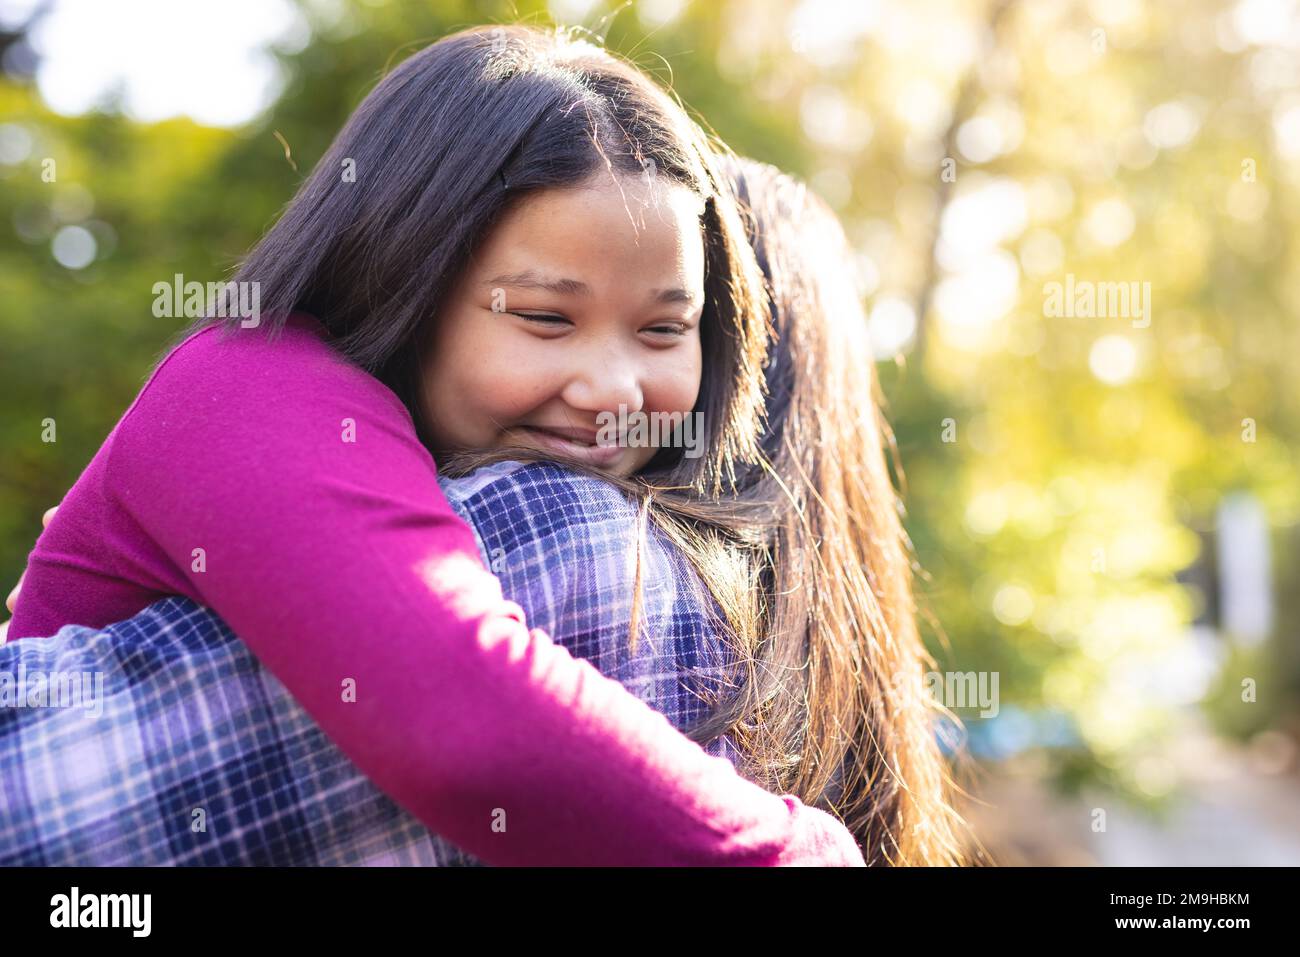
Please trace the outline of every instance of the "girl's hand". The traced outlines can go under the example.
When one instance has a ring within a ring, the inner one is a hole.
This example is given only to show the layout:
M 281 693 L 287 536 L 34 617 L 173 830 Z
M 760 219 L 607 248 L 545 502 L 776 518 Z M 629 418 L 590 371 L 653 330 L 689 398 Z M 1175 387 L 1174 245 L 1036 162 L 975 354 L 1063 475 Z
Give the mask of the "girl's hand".
M 20 574 L 20 578 L 6 599 L 6 609 L 12 614 L 16 606 L 16 602 L 20 592 L 25 574 Z M 47 527 L 59 507 L 55 506 L 47 510 L 42 517 L 42 524 L 43 528 Z M 7 635 L 9 620 L 0 624 L 0 643 L 4 642 Z

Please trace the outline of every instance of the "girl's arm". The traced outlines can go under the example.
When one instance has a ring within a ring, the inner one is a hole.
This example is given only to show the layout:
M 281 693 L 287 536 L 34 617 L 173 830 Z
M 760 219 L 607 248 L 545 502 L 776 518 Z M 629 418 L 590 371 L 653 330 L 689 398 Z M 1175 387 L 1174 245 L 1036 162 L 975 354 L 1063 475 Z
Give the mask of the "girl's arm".
M 295 323 L 275 343 L 245 331 L 226 341 L 213 331 L 190 338 L 161 365 L 37 544 L 14 622 L 15 635 L 34 634 L 44 583 L 78 555 L 77 541 L 111 526 L 108 538 L 148 539 L 161 561 L 142 548 L 123 549 L 123 577 L 154 579 L 217 610 L 366 775 L 435 832 L 493 864 L 862 864 L 860 851 L 843 825 L 791 797 L 776 797 L 739 777 L 727 761 L 710 757 L 615 682 L 526 626 L 519 607 L 502 599 L 499 584 L 482 566 L 470 530 L 454 516 L 437 486 L 435 469 L 399 400 L 376 380 L 344 363 L 306 325 Z

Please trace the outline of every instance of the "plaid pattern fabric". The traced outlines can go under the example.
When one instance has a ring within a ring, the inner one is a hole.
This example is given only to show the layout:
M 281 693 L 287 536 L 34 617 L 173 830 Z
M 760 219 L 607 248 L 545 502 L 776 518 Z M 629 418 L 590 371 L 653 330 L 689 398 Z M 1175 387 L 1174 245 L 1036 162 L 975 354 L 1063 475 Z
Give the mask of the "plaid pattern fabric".
M 445 481 L 442 487 L 452 507 L 474 530 L 483 561 L 500 580 L 504 594 L 522 606 L 532 627 L 542 628 L 577 657 L 584 658 L 665 715 L 679 729 L 687 729 L 709 713 L 703 697 L 725 677 L 727 659 L 719 610 L 687 559 L 648 521 L 642 561 L 642 607 L 635 648 L 629 634 L 635 591 L 637 509 L 615 488 L 548 463 L 506 463 L 482 468 L 465 479 Z
M 68 625 L 55 636 L 0 645 L 0 865 L 478 865 L 479 861 L 433 834 L 374 787 L 331 742 L 282 686 L 213 612 L 180 597 L 162 600 L 124 622 L 99 630 Z M 698 691 L 716 686 L 726 670 L 718 612 L 691 567 L 651 526 L 644 549 L 642 625 L 634 651 L 628 639 L 637 512 L 614 488 L 550 465 L 506 463 L 442 484 L 453 507 L 473 526 L 486 563 L 501 577 L 505 593 L 525 609 L 531 623 L 663 712 L 681 730 L 706 713 Z M 76 696 L 64 684 L 59 701 L 43 676 L 86 676 Z M 736 761 L 729 741 L 719 738 L 705 751 Z M 16 707 L 19 700 L 40 704 L 38 686 L 47 687 L 45 707 Z

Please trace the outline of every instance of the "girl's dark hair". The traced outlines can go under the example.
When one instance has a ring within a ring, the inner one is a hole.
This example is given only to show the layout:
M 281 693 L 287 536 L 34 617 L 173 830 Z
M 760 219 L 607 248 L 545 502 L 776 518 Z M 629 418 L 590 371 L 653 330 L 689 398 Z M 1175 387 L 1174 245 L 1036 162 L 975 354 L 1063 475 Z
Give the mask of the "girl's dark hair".
M 290 312 L 305 311 L 322 320 L 339 352 L 389 385 L 403 399 L 426 443 L 420 369 L 433 322 L 475 248 L 510 205 L 539 189 L 576 186 L 597 171 L 666 177 L 702 198 L 706 264 L 700 416 L 705 453 L 693 459 L 666 449 L 637 477 L 607 479 L 623 487 L 692 559 L 722 610 L 737 650 L 737 679 L 691 736 L 702 742 L 729 731 L 742 747 L 745 772 L 770 788 L 840 814 L 872 863 L 944 863 L 960 860 L 960 824 L 947 800 L 945 766 L 934 739 L 931 702 L 918 690 L 927 656 L 917 632 L 910 587 L 910 561 L 882 448 L 889 434 L 880 412 L 860 301 L 847 281 L 852 261 L 837 218 L 798 183 L 758 164 L 731 164 L 675 101 L 634 67 L 566 33 L 512 26 L 476 28 L 442 39 L 399 65 L 361 104 L 276 224 L 243 263 L 234 280 L 260 283 L 263 323 L 277 330 Z M 537 453 L 497 450 L 438 466 L 445 470 Z M 761 434 L 765 387 L 771 387 L 770 424 Z M 746 196 L 751 213 L 742 219 L 735 193 Z M 772 311 L 755 255 L 763 255 Z M 775 352 L 763 375 L 770 335 Z M 635 604 L 629 634 L 639 634 Z
M 662 473 L 699 489 L 717 491 L 732 478 L 736 462 L 754 458 L 761 411 L 761 372 L 767 320 L 760 275 L 736 211 L 717 172 L 714 145 L 678 103 L 635 67 L 564 31 L 515 26 L 473 28 L 441 39 L 401 63 L 364 99 L 277 222 L 243 262 L 233 279 L 260 283 L 262 320 L 273 332 L 296 310 L 321 319 L 339 352 L 392 388 L 408 407 L 425 444 L 431 440 L 421 400 L 421 362 L 432 324 L 474 250 L 508 207 L 539 189 L 576 186 L 602 168 L 620 175 L 657 176 L 687 187 L 705 202 L 701 222 L 706 248 L 705 308 L 700 328 L 706 368 L 697 403 L 708 453 L 695 464 L 670 454 L 655 463 Z

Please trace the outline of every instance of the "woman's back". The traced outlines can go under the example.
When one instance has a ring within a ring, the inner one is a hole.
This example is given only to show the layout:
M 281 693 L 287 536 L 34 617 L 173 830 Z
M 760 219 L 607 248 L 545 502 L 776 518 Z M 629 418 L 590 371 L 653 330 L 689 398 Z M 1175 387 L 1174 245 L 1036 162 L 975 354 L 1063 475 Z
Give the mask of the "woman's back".
M 0 775 L 19 784 L 0 812 L 0 853 L 2 864 L 322 864 L 473 865 L 478 860 L 431 832 L 380 792 L 346 757 L 217 614 L 184 597 L 159 601 L 131 619 L 100 630 L 70 626 L 48 641 L 22 641 L 0 648 L 8 672 L 56 673 L 75 661 L 105 676 L 96 710 L 14 711 L 0 729 Z M 652 528 L 642 551 L 641 637 L 633 648 L 627 637 L 636 575 L 630 550 L 638 535 L 635 508 L 615 487 L 549 463 L 510 463 L 485 468 L 465 478 L 441 480 L 450 504 L 474 529 L 480 549 L 512 596 L 574 656 L 585 658 L 653 705 L 677 730 L 688 730 L 705 712 L 702 694 L 722 691 L 727 655 L 716 611 L 688 562 Z M 723 737 L 704 746 L 707 753 L 737 761 L 731 741 Z M 512 808 L 502 808 L 500 826 L 508 830 Z M 106 741 L 120 762 L 103 760 Z M 409 736 L 413 729 L 392 729 L 395 737 Z

